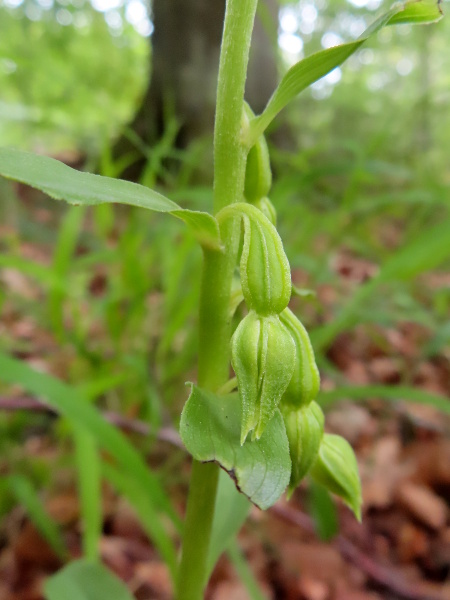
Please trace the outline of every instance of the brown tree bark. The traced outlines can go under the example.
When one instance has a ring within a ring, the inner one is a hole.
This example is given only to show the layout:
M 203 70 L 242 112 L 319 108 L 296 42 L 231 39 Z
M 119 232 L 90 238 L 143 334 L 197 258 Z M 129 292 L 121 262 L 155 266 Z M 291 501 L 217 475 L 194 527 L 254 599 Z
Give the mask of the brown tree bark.
M 213 132 L 214 113 L 218 66 L 225 4 L 225 0 L 153 0 L 153 14 L 154 32 L 152 38 L 152 61 L 149 86 L 132 127 L 146 144 L 151 145 L 161 136 L 165 126 L 165 113 L 174 114 L 181 125 L 177 145 L 184 147 L 197 137 Z M 277 29 L 278 6 L 276 0 L 262 0 L 266 24 L 265 28 L 258 17 L 255 25 L 247 86 L 247 99 L 255 111 L 262 110 L 277 82 L 277 65 L 274 39 Z M 272 35 L 268 34 L 268 21 L 272 29 Z

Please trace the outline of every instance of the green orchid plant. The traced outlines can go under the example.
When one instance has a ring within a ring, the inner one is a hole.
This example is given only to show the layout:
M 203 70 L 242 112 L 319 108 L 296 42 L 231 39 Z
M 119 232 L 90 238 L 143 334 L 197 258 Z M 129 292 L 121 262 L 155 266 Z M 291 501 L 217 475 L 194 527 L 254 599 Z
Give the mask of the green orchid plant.
M 287 71 L 262 113 L 256 116 L 243 99 L 251 37 L 258 0 L 227 0 L 218 81 L 214 145 L 214 205 L 210 213 L 186 210 L 159 193 L 137 184 L 76 171 L 53 159 L 8 148 L 0 148 L 0 175 L 40 189 L 53 198 L 82 206 L 106 203 L 122 203 L 169 214 L 187 223 L 204 251 L 199 310 L 198 376 L 181 415 L 180 432 L 184 445 L 193 458 L 190 489 L 183 528 L 181 558 L 172 570 L 176 600 L 200 600 L 215 561 L 244 520 L 250 505 L 246 498 L 261 509 L 268 509 L 286 490 L 289 496 L 307 474 L 337 495 L 354 511 L 358 520 L 361 516 L 361 489 L 355 456 L 349 444 L 341 437 L 324 433 L 324 414 L 316 401 L 321 383 L 308 332 L 288 306 L 292 290 L 290 267 L 276 225 L 276 210 L 269 199 L 272 180 L 269 153 L 264 133 L 277 114 L 301 92 L 345 61 L 383 27 L 406 23 L 431 23 L 441 18 L 440 8 L 435 0 L 414 0 L 395 5 L 375 21 L 361 37 L 352 42 L 323 50 L 298 62 Z M 78 416 L 66 399 L 61 411 L 79 419 L 95 438 L 97 426 L 108 439 L 107 449 L 113 448 L 114 437 L 90 410 L 94 408 L 86 405 Z M 21 369 L 3 354 L 0 358 L 1 380 L 20 383 Z M 218 485 L 220 468 L 229 474 L 241 494 Z M 248 312 L 233 331 L 233 316 L 240 301 L 244 301 Z M 55 599 L 59 579 L 48 585 L 48 596 Z M 224 502 L 233 507 L 227 524 L 223 523 Z M 239 299 L 234 292 L 237 271 L 240 279 Z M 173 560 L 174 553 L 161 544 L 167 555 Z M 140 470 L 144 487 L 150 483 Z M 236 376 L 230 379 L 230 363 Z M 127 450 L 131 462 L 137 458 Z

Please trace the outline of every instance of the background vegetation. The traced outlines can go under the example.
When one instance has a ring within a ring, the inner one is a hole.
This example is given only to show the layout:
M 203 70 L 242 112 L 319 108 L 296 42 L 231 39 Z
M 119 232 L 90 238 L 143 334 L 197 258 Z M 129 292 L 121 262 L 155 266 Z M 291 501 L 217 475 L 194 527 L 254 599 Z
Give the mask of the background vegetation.
M 293 270 L 294 282 L 305 290 L 293 302 L 312 335 L 322 373 L 324 405 L 347 397 L 416 400 L 443 407 L 450 383 L 450 281 L 448 277 L 450 233 L 450 87 L 449 18 L 431 27 L 386 29 L 345 64 L 302 94 L 270 134 L 275 182 L 271 198 L 278 211 L 280 229 Z M 159 469 L 158 477 L 177 500 L 183 495 L 185 454 L 162 447 L 157 432 L 176 423 L 185 395 L 183 382 L 195 378 L 195 330 L 200 251 L 179 225 L 156 215 L 144 219 L 137 209 L 103 206 L 87 211 L 62 208 L 38 194 L 0 180 L 1 348 L 25 359 L 32 366 L 66 380 L 103 410 L 149 424 L 152 435 L 133 440 Z M 181 149 L 175 142 L 183 118 L 167 109 L 162 137 L 150 146 L 129 126 L 146 90 L 150 71 L 152 21 L 140 0 L 21 0 L 0 0 L 0 143 L 55 156 L 106 175 L 119 176 L 135 161 L 144 159 L 142 182 L 161 187 L 169 197 L 193 208 L 211 207 L 211 139 L 208 135 Z M 32 489 L 0 485 L 0 514 L 7 517 L 17 502 L 39 491 L 44 503 L 58 492 L 74 485 L 68 424 L 47 414 L 0 412 L 0 473 L 19 473 Z M 358 37 L 382 5 L 378 0 L 304 0 L 280 3 L 278 25 L 260 15 L 275 46 L 280 73 L 301 56 Z M 17 389 L 3 386 L 1 401 L 20 400 L 35 410 L 34 400 Z M 125 154 L 116 153 L 117 141 L 125 137 L 132 144 Z M 27 509 L 45 530 L 46 519 L 28 503 Z M 58 548 L 59 533 L 43 531 Z

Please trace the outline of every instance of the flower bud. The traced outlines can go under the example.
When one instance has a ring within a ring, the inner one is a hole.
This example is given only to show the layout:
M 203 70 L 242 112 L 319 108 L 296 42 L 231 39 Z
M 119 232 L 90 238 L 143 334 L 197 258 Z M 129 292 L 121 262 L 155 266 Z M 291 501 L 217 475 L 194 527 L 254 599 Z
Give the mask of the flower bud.
M 281 313 L 280 318 L 282 322 L 286 327 L 294 340 L 296 347 L 296 364 L 294 370 L 293 376 L 287 388 L 282 400 L 283 404 L 298 407 L 302 405 L 306 405 L 315 400 L 318 394 L 320 386 L 320 375 L 315 361 L 314 352 L 307 331 L 291 310 L 287 308 Z
M 310 471 L 312 478 L 319 483 L 323 485 L 331 492 L 339 496 L 350 508 L 354 513 L 357 519 L 361 521 L 361 507 L 362 501 L 361 486 L 356 458 L 352 448 L 348 442 L 340 436 L 329 434 L 324 434 L 317 458 Z
M 263 197 L 255 202 L 254 205 L 256 207 L 263 213 L 274 226 L 276 226 L 277 218 L 277 214 L 276 210 L 274 206 L 268 197 Z
M 231 344 L 232 364 L 237 377 L 242 408 L 241 445 L 244 443 L 249 432 L 253 430 L 252 439 L 259 439 L 268 423 L 273 416 L 292 375 L 295 361 L 295 345 L 290 335 L 277 316 L 261 316 L 252 311 L 239 324 L 233 336 Z
M 281 409 L 285 424 L 289 444 L 292 467 L 291 475 L 288 492 L 288 498 L 292 494 L 294 490 L 307 473 L 316 459 L 323 436 L 324 424 L 324 415 L 319 405 L 315 402 L 311 402 L 308 406 L 302 406 L 296 410 L 282 406 Z
M 244 194 L 247 200 L 252 203 L 264 197 L 269 193 L 272 183 L 272 174 L 270 166 L 270 158 L 267 143 L 264 136 L 261 136 L 256 143 L 250 150 L 248 154 L 246 168 L 244 190 Z
M 251 205 L 246 205 L 246 210 L 243 215 L 244 229 L 244 241 L 240 264 L 240 271 L 243 295 L 248 307 L 261 315 L 278 314 L 282 312 L 289 302 L 292 287 L 289 263 L 286 256 L 281 239 L 277 231 L 270 221 L 257 209 Z

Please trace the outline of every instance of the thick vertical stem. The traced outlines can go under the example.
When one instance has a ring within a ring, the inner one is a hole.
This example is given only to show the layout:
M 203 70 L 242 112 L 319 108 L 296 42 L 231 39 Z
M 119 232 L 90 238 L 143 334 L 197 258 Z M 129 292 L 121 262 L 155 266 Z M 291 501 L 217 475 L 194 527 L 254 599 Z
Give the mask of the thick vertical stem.
M 244 186 L 246 151 L 241 142 L 241 128 L 245 83 L 251 37 L 258 0 L 227 0 L 219 73 L 216 110 L 214 155 L 215 161 L 214 196 L 214 213 L 231 203 L 241 200 Z M 200 304 L 198 381 L 201 386 L 214 392 L 227 381 L 229 374 L 229 351 L 231 331 L 230 298 L 232 277 L 235 265 L 239 238 L 239 225 L 231 221 L 221 232 L 225 248 L 224 253 L 205 249 Z M 201 600 L 206 580 L 209 543 L 213 521 L 219 467 L 214 464 L 202 464 L 194 461 L 184 529 L 182 553 L 177 585 L 177 600 Z

